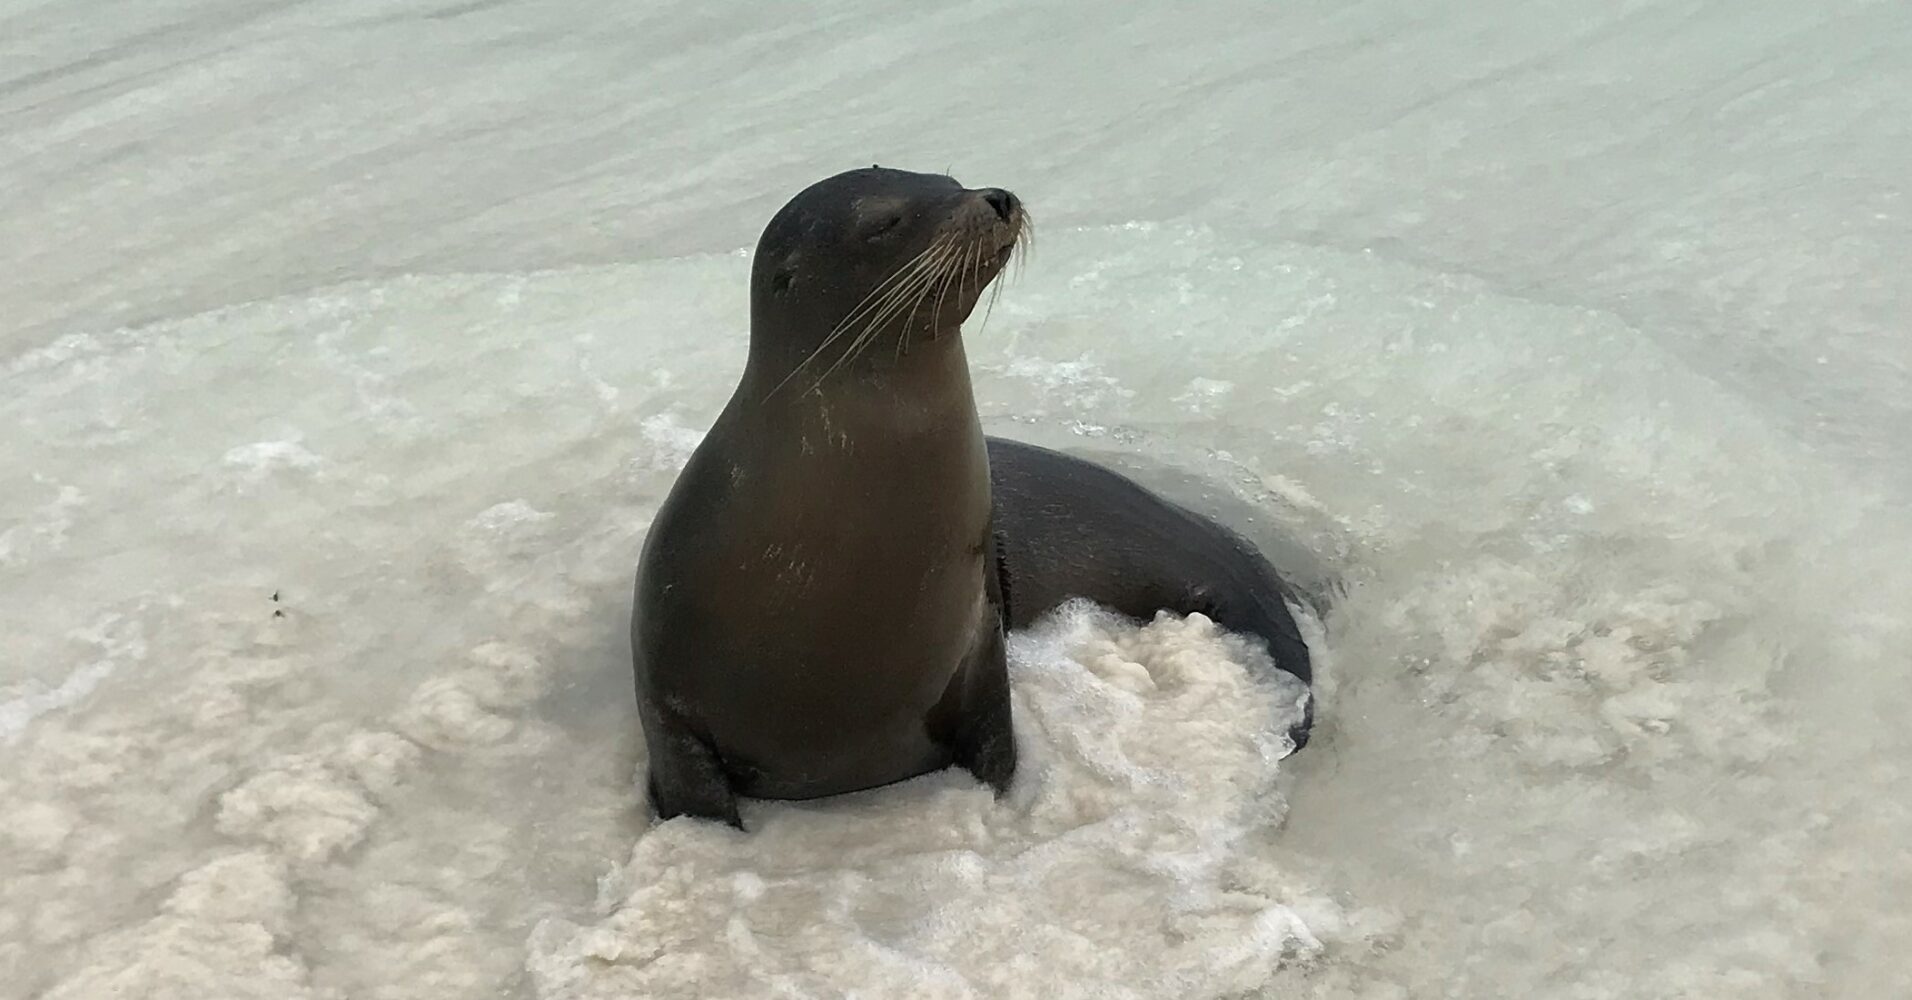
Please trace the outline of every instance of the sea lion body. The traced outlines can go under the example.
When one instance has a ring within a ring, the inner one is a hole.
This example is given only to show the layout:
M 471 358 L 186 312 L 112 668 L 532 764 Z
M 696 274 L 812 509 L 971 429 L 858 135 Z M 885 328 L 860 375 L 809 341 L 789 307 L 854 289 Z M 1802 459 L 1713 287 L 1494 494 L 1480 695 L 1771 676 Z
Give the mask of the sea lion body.
M 959 327 L 1020 237 L 1021 205 L 1005 190 L 966 190 L 947 177 L 873 168 L 827 178 L 794 197 L 767 226 L 753 262 L 750 354 L 740 385 L 674 485 L 646 540 L 635 593 L 632 636 L 640 717 L 646 731 L 650 797 L 660 817 L 688 814 L 739 824 L 735 796 L 803 799 L 878 786 L 957 763 L 1001 791 L 1015 766 L 986 445 L 974 403 Z
M 890 406 L 836 394 L 828 411 L 796 416 L 743 404 L 726 409 L 712 432 L 726 445 L 696 452 L 654 525 L 644 602 L 651 681 L 694 710 L 702 737 L 720 749 L 736 793 L 768 798 L 805 798 L 871 787 L 949 765 L 952 751 L 935 737 L 951 728 L 936 710 L 974 659 L 989 655 L 1001 626 L 994 590 L 995 560 L 990 545 L 990 499 L 983 436 L 966 398 L 928 403 L 905 428 L 888 419 Z M 967 372 L 940 374 L 967 395 Z M 844 448 L 823 445 L 833 437 L 853 443 Z M 965 710 L 960 696 L 944 712 Z
M 965 189 L 948 177 L 874 168 L 834 175 L 797 194 L 768 224 L 753 259 L 750 357 L 735 393 L 674 484 L 646 539 L 634 592 L 632 634 L 637 700 L 647 746 L 649 798 L 659 817 L 690 815 L 740 825 L 736 797 L 803 799 L 876 787 L 956 764 L 1002 793 L 1017 766 L 1003 635 L 1074 596 L 1144 619 L 1158 610 L 1206 613 L 1223 626 L 1262 637 L 1279 667 L 1307 681 L 1310 664 L 1272 567 L 1234 534 L 1106 469 L 1060 453 L 983 435 L 959 329 L 1023 235 L 1022 204 L 1003 189 Z

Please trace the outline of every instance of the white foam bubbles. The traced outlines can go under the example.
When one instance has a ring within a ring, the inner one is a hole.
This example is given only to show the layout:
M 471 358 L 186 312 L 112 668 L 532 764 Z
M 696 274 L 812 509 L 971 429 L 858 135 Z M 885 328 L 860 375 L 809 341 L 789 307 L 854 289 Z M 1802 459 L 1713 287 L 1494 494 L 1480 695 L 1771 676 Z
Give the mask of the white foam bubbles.
M 1011 640 L 1011 659 L 1022 763 L 1012 794 L 1002 803 L 964 774 L 948 772 L 826 803 L 750 805 L 747 836 L 694 820 L 672 821 L 647 832 L 603 887 L 603 915 L 592 922 L 551 921 L 534 936 L 530 964 L 541 998 L 822 995 L 845 991 L 946 998 L 1221 996 L 1256 987 L 1285 962 L 1322 947 L 1292 904 L 1303 894 L 1241 846 L 1280 817 L 1274 781 L 1287 727 L 1299 718 L 1278 677 L 1258 684 L 1247 665 L 1272 675 L 1203 619 L 1164 618 L 1141 630 L 1077 607 Z

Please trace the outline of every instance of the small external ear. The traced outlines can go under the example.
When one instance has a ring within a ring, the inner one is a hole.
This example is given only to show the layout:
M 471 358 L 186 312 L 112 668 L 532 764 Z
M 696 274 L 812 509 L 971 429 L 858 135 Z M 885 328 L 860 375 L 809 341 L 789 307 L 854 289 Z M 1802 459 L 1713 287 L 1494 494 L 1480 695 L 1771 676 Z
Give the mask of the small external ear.
M 793 284 L 793 274 L 788 270 L 782 270 L 773 275 L 772 282 L 772 289 L 775 294 L 785 294 Z

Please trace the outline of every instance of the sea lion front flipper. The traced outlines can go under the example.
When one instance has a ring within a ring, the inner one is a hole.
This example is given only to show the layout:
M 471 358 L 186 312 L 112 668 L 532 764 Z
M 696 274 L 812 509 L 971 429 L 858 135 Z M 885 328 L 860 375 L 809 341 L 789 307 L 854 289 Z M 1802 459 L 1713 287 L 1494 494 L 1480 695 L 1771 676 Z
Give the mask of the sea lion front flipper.
M 743 827 L 733 789 L 715 748 L 661 707 L 640 706 L 640 714 L 649 753 L 648 790 L 652 806 L 660 821 L 683 815 L 723 822 L 742 831 Z
M 958 722 L 949 739 L 953 762 L 992 788 L 999 797 L 1007 792 L 1017 765 L 1017 753 L 1012 724 L 1011 702 L 1003 624 L 999 613 L 992 607 L 988 630 L 956 681 L 963 686 L 964 707 L 958 716 Z
M 1007 792 L 1017 765 L 1017 750 L 1014 737 L 1006 649 L 1009 589 L 1002 557 L 1003 540 L 992 524 L 978 550 L 983 555 L 985 615 L 975 645 L 940 706 L 941 714 L 955 720 L 944 740 L 952 751 L 953 762 L 993 788 L 999 797 Z

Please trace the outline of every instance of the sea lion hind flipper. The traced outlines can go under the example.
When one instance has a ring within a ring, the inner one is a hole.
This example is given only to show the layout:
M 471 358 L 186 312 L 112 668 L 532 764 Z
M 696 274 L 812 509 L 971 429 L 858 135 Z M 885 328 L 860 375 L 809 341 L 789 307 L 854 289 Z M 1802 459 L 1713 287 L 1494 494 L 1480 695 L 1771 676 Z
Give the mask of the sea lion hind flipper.
M 1189 586 L 1177 612 L 1183 614 L 1199 612 L 1229 631 L 1260 637 L 1274 666 L 1311 687 L 1302 704 L 1302 718 L 1290 727 L 1287 733 L 1297 752 L 1309 743 L 1314 719 L 1314 697 L 1312 691 L 1312 664 L 1310 652 L 1285 602 L 1287 587 L 1256 553 L 1244 546 L 1239 551 L 1240 559 L 1250 566 L 1249 578 L 1259 578 L 1253 591 L 1244 591 L 1231 601 L 1218 587 L 1205 582 Z
M 1199 612 L 1229 631 L 1253 635 L 1263 640 L 1274 666 L 1308 684 L 1312 684 L 1312 665 L 1310 652 L 1284 599 L 1289 595 L 1288 588 L 1258 554 L 1244 548 L 1239 551 L 1239 560 L 1247 565 L 1241 574 L 1253 582 L 1231 598 L 1215 585 L 1203 581 L 1189 586 L 1176 611 L 1182 614 Z

